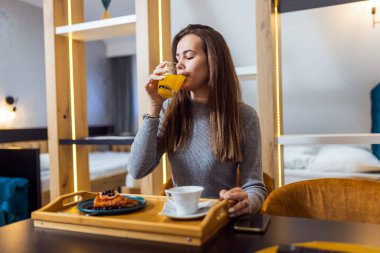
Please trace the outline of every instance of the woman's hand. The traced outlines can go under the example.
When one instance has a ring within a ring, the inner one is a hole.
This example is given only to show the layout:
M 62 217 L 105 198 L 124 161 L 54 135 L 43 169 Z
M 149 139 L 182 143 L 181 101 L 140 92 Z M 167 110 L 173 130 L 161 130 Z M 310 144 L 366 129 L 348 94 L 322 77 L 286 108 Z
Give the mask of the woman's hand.
M 250 203 L 248 198 L 248 194 L 241 189 L 243 188 L 238 187 L 227 190 L 221 190 L 219 194 L 220 194 L 220 199 L 227 200 L 228 200 L 234 203 L 228 210 L 230 218 L 231 217 L 235 217 L 248 213 L 250 213 Z
M 158 82 L 164 78 L 163 74 L 167 73 L 167 69 L 162 68 L 165 66 L 165 62 L 163 62 L 158 65 L 150 76 L 150 77 L 145 87 L 146 90 L 150 99 L 151 104 L 148 112 L 149 114 L 150 115 L 154 117 L 158 117 L 161 110 L 162 106 L 163 103 L 166 99 L 160 96 L 157 91 Z

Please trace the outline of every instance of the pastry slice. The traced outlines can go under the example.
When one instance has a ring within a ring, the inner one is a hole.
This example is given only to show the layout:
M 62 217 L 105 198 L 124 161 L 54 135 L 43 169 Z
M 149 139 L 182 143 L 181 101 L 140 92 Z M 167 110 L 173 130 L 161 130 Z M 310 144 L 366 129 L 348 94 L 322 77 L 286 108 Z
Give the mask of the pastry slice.
M 107 191 L 99 192 L 97 196 L 95 197 L 94 202 L 93 204 L 94 208 L 111 208 L 128 207 L 138 206 L 138 201 L 121 196 L 117 191 L 113 190 L 109 190 Z

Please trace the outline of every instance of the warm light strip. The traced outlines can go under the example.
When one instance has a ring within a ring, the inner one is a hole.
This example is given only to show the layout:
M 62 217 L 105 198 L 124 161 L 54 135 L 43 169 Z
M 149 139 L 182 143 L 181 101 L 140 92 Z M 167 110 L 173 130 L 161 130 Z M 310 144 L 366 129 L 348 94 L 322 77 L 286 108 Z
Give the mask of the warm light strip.
M 163 158 L 162 156 L 163 162 L 163 184 L 167 183 L 166 182 L 167 173 L 166 172 L 167 164 L 166 160 L 167 162 L 167 153 L 164 153 Z
M 73 59 L 73 45 L 72 32 L 70 32 L 69 35 L 69 64 L 70 86 L 70 95 L 71 117 L 71 135 L 73 140 L 77 139 L 76 138 L 75 119 L 75 112 L 74 91 L 74 80 Z M 74 143 L 72 148 L 73 162 L 73 172 L 74 188 L 74 192 L 77 192 L 78 190 L 77 173 L 78 175 L 77 168 L 77 157 L 76 146 Z M 72 24 L 71 1 L 72 0 L 68 0 L 68 25 L 71 26 Z
M 280 94 L 280 68 L 279 63 L 280 65 L 279 58 L 279 37 L 278 16 L 278 3 L 279 2 L 275 1 L 275 6 L 274 10 L 275 14 L 275 54 L 276 76 L 276 110 L 276 133 L 277 137 L 281 137 L 281 115 Z M 282 177 L 283 179 L 282 172 L 283 174 L 282 167 L 281 145 L 281 144 L 277 144 L 278 174 L 278 185 L 280 188 L 283 184 Z
M 163 60 L 163 33 L 162 16 L 162 0 L 159 0 L 158 3 L 158 20 L 159 38 L 159 61 L 162 62 Z
M 159 0 L 158 3 L 158 18 L 159 44 L 159 61 L 160 63 L 163 62 L 163 34 L 162 15 L 162 0 Z M 163 184 L 167 183 L 166 182 L 167 174 L 166 175 L 167 167 L 167 154 L 165 153 L 162 158 L 163 164 Z

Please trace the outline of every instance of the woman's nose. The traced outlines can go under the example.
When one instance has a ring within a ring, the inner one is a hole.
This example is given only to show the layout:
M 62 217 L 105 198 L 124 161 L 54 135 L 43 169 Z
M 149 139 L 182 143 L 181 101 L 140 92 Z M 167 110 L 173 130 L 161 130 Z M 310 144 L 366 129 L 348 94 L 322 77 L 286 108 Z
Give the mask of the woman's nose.
M 176 66 L 177 68 L 177 73 L 180 74 L 182 73 L 180 72 L 184 72 L 185 68 L 185 66 L 181 60 L 179 60 Z

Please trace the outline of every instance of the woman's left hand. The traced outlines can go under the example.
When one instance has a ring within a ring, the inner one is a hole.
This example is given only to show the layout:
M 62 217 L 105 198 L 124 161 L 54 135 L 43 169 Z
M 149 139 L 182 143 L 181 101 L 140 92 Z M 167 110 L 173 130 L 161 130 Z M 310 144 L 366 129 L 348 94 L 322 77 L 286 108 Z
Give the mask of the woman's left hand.
M 228 212 L 230 217 L 235 217 L 248 213 L 250 213 L 250 203 L 248 198 L 248 194 L 241 189 L 243 188 L 238 187 L 227 190 L 221 190 L 220 193 L 220 199 L 233 201 L 235 204 L 229 208 Z

